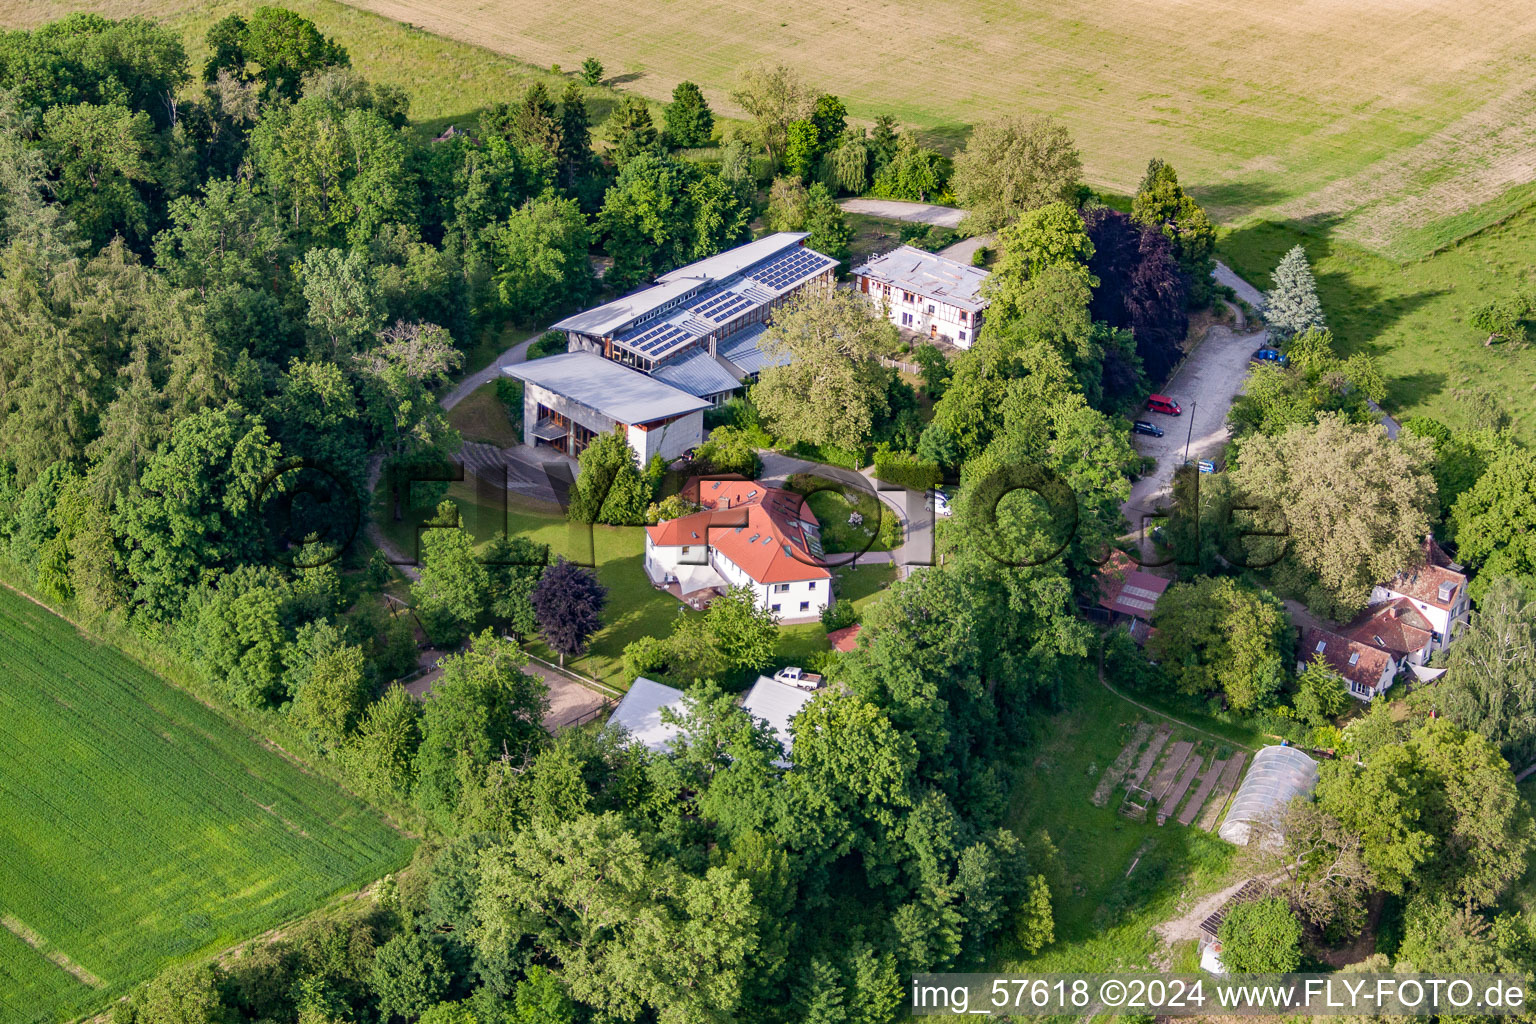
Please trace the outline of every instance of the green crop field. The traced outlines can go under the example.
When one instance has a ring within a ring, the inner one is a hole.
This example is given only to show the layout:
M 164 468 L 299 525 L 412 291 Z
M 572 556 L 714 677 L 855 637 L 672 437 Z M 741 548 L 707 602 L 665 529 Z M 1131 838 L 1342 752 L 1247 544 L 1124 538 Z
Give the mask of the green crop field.
M 0 765 L 0 1021 L 10 1024 L 56 1021 L 98 1008 L 171 960 L 216 951 L 301 915 L 325 901 L 401 867 L 414 844 L 349 795 L 293 765 L 215 712 L 107 646 L 96 644 L 58 617 L 8 590 L 0 589 Z

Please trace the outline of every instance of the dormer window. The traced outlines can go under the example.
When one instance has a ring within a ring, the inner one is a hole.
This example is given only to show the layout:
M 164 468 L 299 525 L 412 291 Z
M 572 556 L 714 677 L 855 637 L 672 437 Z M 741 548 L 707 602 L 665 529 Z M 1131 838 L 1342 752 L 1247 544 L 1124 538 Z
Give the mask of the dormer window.
M 1359 652 L 1351 652 L 1349 663 L 1352 666 L 1357 665 L 1359 661 Z
M 1454 582 L 1447 581 L 1440 584 L 1438 590 L 1438 598 L 1441 603 L 1449 603 L 1455 592 L 1456 586 Z
M 1315 652 L 1319 654 L 1323 653 L 1326 647 L 1326 642 L 1321 640 L 1316 643 Z

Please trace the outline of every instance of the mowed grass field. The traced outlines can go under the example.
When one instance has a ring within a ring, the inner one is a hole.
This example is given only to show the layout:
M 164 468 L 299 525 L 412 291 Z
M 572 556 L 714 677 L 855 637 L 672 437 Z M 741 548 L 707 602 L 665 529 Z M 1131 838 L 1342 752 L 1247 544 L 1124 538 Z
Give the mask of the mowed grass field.
M 0 841 L 0 1022 L 30 1024 L 66 1019 L 99 1008 L 172 960 L 210 953 L 288 921 L 404 865 L 415 844 L 353 798 L 294 765 L 189 695 L 153 675 L 111 647 L 96 644 L 57 616 L 7 589 L 0 591 Z

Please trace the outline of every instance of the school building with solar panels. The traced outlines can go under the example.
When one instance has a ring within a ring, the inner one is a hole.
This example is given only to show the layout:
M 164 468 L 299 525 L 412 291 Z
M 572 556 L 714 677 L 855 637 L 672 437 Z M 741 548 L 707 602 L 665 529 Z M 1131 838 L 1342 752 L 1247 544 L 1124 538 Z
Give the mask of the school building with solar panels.
M 702 409 L 723 402 L 774 361 L 758 345 L 775 308 L 806 289 L 833 289 L 836 259 L 804 247 L 805 232 L 780 232 L 662 275 L 655 284 L 551 325 L 567 335 L 567 354 L 505 367 L 503 372 L 524 382 L 524 439 L 529 445 L 548 445 L 575 457 L 595 435 L 616 430 L 626 435 L 643 464 L 656 454 L 670 460 L 703 442 Z

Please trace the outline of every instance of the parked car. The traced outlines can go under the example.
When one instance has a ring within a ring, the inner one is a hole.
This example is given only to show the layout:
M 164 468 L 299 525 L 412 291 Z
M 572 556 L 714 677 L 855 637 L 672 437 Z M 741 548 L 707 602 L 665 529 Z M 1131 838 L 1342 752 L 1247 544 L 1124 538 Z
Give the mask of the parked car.
M 929 509 L 937 516 L 946 518 L 952 516 L 952 510 L 949 496 L 941 490 L 935 489 L 929 492 L 927 504 Z
M 1208 460 L 1185 460 L 1184 466 L 1197 466 L 1199 473 L 1204 474 L 1214 473 L 1216 469 L 1214 462 Z
M 1148 421 L 1142 420 L 1133 421 L 1133 433 L 1157 437 L 1162 437 L 1165 433 L 1163 429 Z
M 1283 367 L 1288 366 L 1288 357 L 1276 350 L 1271 348 L 1261 348 L 1254 353 L 1252 360 L 1262 362 L 1274 362 Z
M 1180 415 L 1182 411 L 1180 405 L 1173 399 L 1165 395 L 1153 394 L 1147 399 L 1147 408 L 1152 411 L 1170 415 Z
M 781 669 L 773 675 L 774 680 L 806 690 L 814 690 L 820 687 L 823 677 L 819 674 L 807 672 L 797 666 L 790 666 Z

